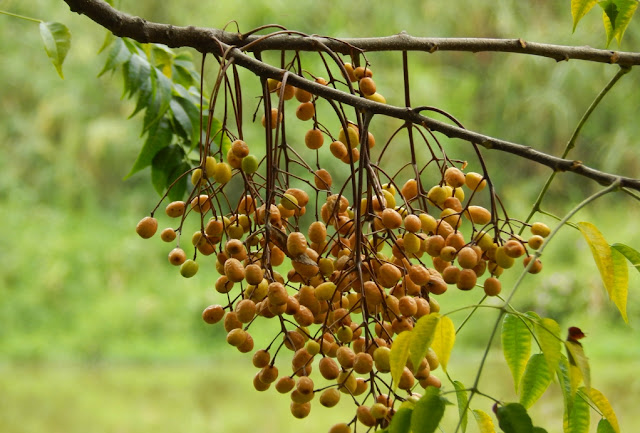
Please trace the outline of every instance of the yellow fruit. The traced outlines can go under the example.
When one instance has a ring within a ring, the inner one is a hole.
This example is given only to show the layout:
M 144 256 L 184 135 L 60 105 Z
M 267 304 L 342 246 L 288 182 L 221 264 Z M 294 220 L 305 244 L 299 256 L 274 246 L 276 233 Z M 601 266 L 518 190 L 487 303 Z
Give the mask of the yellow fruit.
M 217 164 L 216 164 L 213 175 L 215 181 L 221 184 L 226 184 L 230 180 L 232 175 L 232 171 L 231 167 L 228 163 L 222 162 Z
M 284 208 L 288 210 L 293 211 L 298 209 L 298 202 L 296 198 L 292 195 L 290 194 L 284 194 L 282 198 L 281 199 L 280 203 Z
M 406 202 L 410 202 L 418 196 L 418 185 L 416 179 L 408 179 L 401 189 L 401 194 Z
M 465 177 L 465 184 L 470 190 L 478 192 L 483 190 L 485 187 L 487 182 L 486 181 L 481 174 L 473 172 L 468 172 Z
M 309 92 L 300 88 L 296 88 L 294 94 L 295 98 L 300 102 L 307 102 L 311 101 L 313 95 Z
M 513 266 L 514 262 L 513 258 L 507 255 L 505 248 L 501 246 L 502 247 L 498 247 L 495 253 L 495 263 L 502 268 L 507 269 Z
M 319 400 L 321 405 L 325 407 L 333 407 L 339 403 L 341 394 L 336 388 L 328 388 L 323 391 L 320 396 Z
M 544 243 L 544 239 L 542 236 L 538 235 L 534 235 L 529 238 L 527 242 L 528 246 L 534 250 L 538 250 L 543 244 Z
M 491 220 L 491 214 L 488 210 L 483 207 L 479 206 L 469 206 L 465 212 L 465 216 L 475 224 L 482 225 L 488 224 Z
M 205 160 L 205 168 L 207 176 L 208 177 L 212 177 L 215 170 L 215 167 L 217 163 L 215 157 L 211 156 L 207 156 Z
M 191 177 L 191 182 L 193 185 L 197 185 L 200 181 L 202 178 L 202 169 L 198 168 L 194 170 L 193 171 Z
M 136 227 L 136 231 L 138 235 L 144 239 L 151 238 L 156 232 L 158 227 L 158 223 L 156 219 L 152 217 L 148 216 L 139 221 Z
M 545 224 L 540 222 L 535 222 L 531 227 L 531 233 L 534 235 L 538 235 L 544 238 L 545 238 L 549 235 L 551 231 L 549 227 Z
M 296 110 L 296 116 L 299 120 L 306 121 L 312 119 L 315 113 L 315 108 L 312 102 L 304 102 L 299 105 Z
M 364 96 L 366 97 L 366 99 L 379 103 L 384 104 L 386 104 L 386 98 L 382 95 L 381 94 L 376 92 L 371 95 Z
M 354 73 L 354 69 L 351 63 L 344 63 L 344 67 L 347 74 L 345 78 L 352 82 L 356 82 L 358 80 L 357 79 Z
M 357 130 L 354 125 L 349 124 L 347 128 L 347 132 L 345 134 L 344 128 L 341 128 L 339 132 L 338 140 L 346 145 L 347 149 L 350 148 L 352 149 L 357 147 L 359 144 L 359 134 Z
M 430 215 L 425 213 L 420 213 L 419 218 L 421 222 L 421 228 L 422 230 L 425 234 L 434 233 L 437 226 L 437 222 L 435 218 L 434 217 Z

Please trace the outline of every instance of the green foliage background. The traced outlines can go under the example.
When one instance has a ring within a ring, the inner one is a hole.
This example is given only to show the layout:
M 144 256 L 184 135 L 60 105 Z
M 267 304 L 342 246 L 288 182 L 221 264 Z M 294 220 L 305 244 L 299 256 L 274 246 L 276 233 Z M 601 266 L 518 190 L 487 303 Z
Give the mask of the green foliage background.
M 140 148 L 141 118 L 126 121 L 134 103 L 121 100 L 122 86 L 120 75 L 97 77 L 105 58 L 96 56 L 105 32 L 85 18 L 72 14 L 61 0 L 1 1 L 0 9 L 67 24 L 74 38 L 64 66 L 65 80 L 59 78 L 45 54 L 36 24 L 0 15 L 0 84 L 0 219 L 4 231 L 0 243 L 0 426 L 1 432 L 76 431 L 132 431 L 326 431 L 331 417 L 337 421 L 351 417 L 352 407 L 327 411 L 316 405 L 307 421 L 292 420 L 286 399 L 255 393 L 250 386 L 253 371 L 248 358 L 226 348 L 220 327 L 207 327 L 199 318 L 203 307 L 215 301 L 213 264 L 192 280 L 184 280 L 166 261 L 167 248 L 158 238 L 144 242 L 134 234 L 135 223 L 155 206 L 158 196 L 150 185 L 148 169 L 123 182 Z M 388 6 L 355 2 L 221 2 L 121 0 L 120 9 L 152 20 L 177 24 L 221 27 L 234 18 L 244 30 L 271 22 L 304 32 L 347 37 L 382 36 L 405 30 L 416 36 L 514 37 L 541 42 L 604 47 L 601 16 L 588 13 L 573 35 L 569 2 L 543 1 L 405 1 L 389 15 Z M 550 60 L 495 53 L 411 53 L 414 104 L 439 106 L 453 114 L 470 129 L 533 146 L 547 152 L 560 153 L 585 108 L 616 71 L 616 66 Z M 624 432 L 640 429 L 640 416 L 633 410 L 640 387 L 636 373 L 640 352 L 638 274 L 631 272 L 629 314 L 631 326 L 625 327 L 614 306 L 608 301 L 587 246 L 577 231 L 568 227 L 544 254 L 545 272 L 529 278 L 515 300 L 522 311 L 530 309 L 559 321 L 562 327 L 579 326 L 588 334 L 584 347 L 591 360 L 594 386 L 611 396 Z M 640 170 L 637 111 L 639 71 L 633 69 L 600 104 L 571 157 L 606 171 L 637 177 Z M 490 170 L 511 216 L 525 216 L 549 170 L 485 150 Z M 640 247 L 637 205 L 621 194 L 604 198 L 576 219 L 595 223 L 609 241 Z M 479 317 L 487 320 L 461 333 L 449 367 L 466 384 L 475 373 L 464 369 L 470 359 L 478 359 L 493 315 L 488 312 Z M 545 208 L 560 215 L 599 186 L 566 173 L 557 179 Z M 391 104 L 401 104 L 399 54 L 370 54 L 379 88 Z M 560 394 L 535 405 L 531 413 L 545 421 L 549 432 L 561 430 Z M 509 400 L 513 387 L 505 363 L 495 359 L 485 380 L 496 383 L 496 396 Z M 448 292 L 440 300 L 445 309 L 477 301 L 477 296 Z M 640 26 L 631 23 L 621 48 L 640 52 Z M 468 145 L 450 140 L 450 152 L 468 156 Z M 256 125 L 246 141 L 259 148 L 262 129 Z M 246 419 L 248 405 L 262 417 L 259 428 Z M 379 137 L 396 123 L 383 121 L 374 126 Z M 251 96 L 255 80 L 244 93 Z

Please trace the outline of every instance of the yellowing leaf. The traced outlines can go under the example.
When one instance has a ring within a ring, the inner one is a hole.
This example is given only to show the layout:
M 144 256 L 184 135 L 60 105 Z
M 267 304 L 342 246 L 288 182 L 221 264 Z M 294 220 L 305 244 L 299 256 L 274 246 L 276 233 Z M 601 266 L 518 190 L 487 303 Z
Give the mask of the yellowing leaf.
M 474 409 L 473 413 L 477 423 L 480 433 L 495 433 L 495 427 L 493 422 L 490 416 L 486 413 L 478 409 Z
M 560 327 L 558 323 L 552 319 L 548 318 L 544 318 L 536 323 L 535 330 L 537 339 L 548 365 L 549 371 L 553 373 L 556 369 L 560 360 L 561 354 L 562 340 L 560 337 Z
M 402 332 L 394 339 L 390 354 L 390 370 L 393 382 L 393 391 L 396 389 L 405 366 L 409 355 L 409 346 L 412 336 L 411 330 Z
M 596 4 L 598 0 L 571 0 L 571 11 L 573 19 L 573 31 L 575 32 L 576 27 L 578 23 L 586 13 L 588 13 Z
M 598 390 L 594 388 L 591 388 L 587 390 L 585 388 L 585 392 L 600 411 L 609 423 L 613 429 L 616 433 L 620 433 L 620 429 L 618 421 L 615 413 L 607 398 Z
M 601 233 L 593 224 L 586 222 L 581 222 L 577 224 L 579 229 L 583 235 L 589 246 L 599 271 L 605 287 L 611 299 L 619 309 L 624 320 L 628 322 L 626 307 L 628 288 L 628 270 L 624 256 L 616 250 L 611 248 Z
M 409 346 L 410 350 L 410 358 L 413 365 L 418 366 L 426 354 L 433 341 L 436 329 L 440 319 L 440 314 L 436 313 L 432 313 L 424 316 L 419 319 L 411 332 L 412 332 L 412 338 Z
M 590 367 L 582 346 L 579 342 L 571 341 L 570 340 L 565 342 L 565 347 L 566 345 L 572 380 L 572 389 L 573 387 L 574 374 L 577 377 L 571 367 L 577 368 L 584 383 L 588 390 L 590 387 Z
M 529 360 L 520 384 L 520 403 L 526 408 L 530 408 L 544 393 L 550 384 L 553 377 L 543 354 L 534 354 Z
M 626 245 L 618 243 L 614 243 L 611 247 L 624 255 L 634 268 L 640 272 L 640 253 L 634 249 Z
M 504 357 L 511 371 L 514 381 L 514 386 L 517 393 L 519 383 L 530 355 L 531 343 L 531 335 L 529 330 L 523 321 L 518 316 L 511 314 L 506 314 L 503 321 L 502 332 L 502 342 Z
M 443 316 L 438 324 L 431 347 L 437 354 L 440 364 L 445 372 L 447 367 L 448 361 L 455 342 L 455 328 L 453 322 L 447 316 Z

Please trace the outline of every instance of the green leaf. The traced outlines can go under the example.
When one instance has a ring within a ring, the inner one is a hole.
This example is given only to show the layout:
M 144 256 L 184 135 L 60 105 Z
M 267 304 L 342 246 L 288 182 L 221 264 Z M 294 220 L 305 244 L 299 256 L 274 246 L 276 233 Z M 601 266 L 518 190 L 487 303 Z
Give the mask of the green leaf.
M 598 4 L 603 10 L 603 24 L 605 28 L 607 39 L 606 46 L 608 47 L 610 43 L 613 39 L 615 35 L 615 23 L 618 12 L 618 10 L 614 0 L 608 0 L 604 1 L 600 1 Z
M 586 400 L 582 397 L 581 393 L 575 393 L 573 406 L 569 415 L 569 433 L 588 433 L 590 422 L 590 408 Z
M 409 356 L 409 347 L 412 336 L 412 331 L 405 331 L 397 335 L 393 342 L 390 354 L 390 370 L 393 382 L 392 387 L 393 391 L 396 390 Z
M 543 354 L 534 354 L 529 360 L 520 384 L 520 392 L 521 390 L 520 403 L 526 408 L 530 408 L 544 393 L 552 381 L 553 376 L 546 360 Z
M 40 34 L 44 44 L 45 51 L 56 69 L 60 77 L 64 79 L 62 69 L 62 65 L 70 48 L 71 40 L 71 35 L 69 29 L 63 24 L 56 22 L 41 22 L 39 26 L 40 30 Z
M 564 342 L 567 349 L 567 358 L 568 358 L 570 367 L 577 367 L 577 368 L 584 383 L 587 388 L 590 388 L 590 367 L 582 346 L 579 342 L 569 340 Z
M 444 414 L 446 401 L 440 394 L 440 389 L 433 387 L 428 387 L 425 391 L 425 393 L 416 404 L 411 419 L 411 429 L 413 432 L 428 433 L 433 433 L 437 428 Z
M 188 163 L 182 162 L 180 165 L 176 166 L 172 172 L 168 174 L 167 183 L 167 187 L 172 187 L 168 194 L 168 198 L 172 201 L 180 201 L 184 199 L 185 192 L 187 191 L 187 176 L 182 176 L 191 168 Z M 170 186 L 173 184 L 173 187 Z
M 640 272 L 640 252 L 626 245 L 618 243 L 614 243 L 616 244 L 611 245 L 612 248 L 623 254 L 630 263 L 634 267 Z
M 575 32 L 576 27 L 578 23 L 582 18 L 587 13 L 594 7 L 598 0 L 571 0 L 571 9 L 573 20 L 573 32 Z
M 440 364 L 445 372 L 446 372 L 448 361 L 455 342 L 455 338 L 456 338 L 454 325 L 450 318 L 446 316 L 442 316 L 436 328 L 433 341 L 430 347 L 434 350 L 438 357 Z
M 103 68 L 98 75 L 98 77 L 102 76 L 105 73 L 116 68 L 121 65 L 125 62 L 130 58 L 132 54 L 127 47 L 124 42 L 121 38 L 116 38 L 111 47 L 107 55 L 107 59 Z
M 506 433 L 533 433 L 533 425 L 525 407 L 518 403 L 510 403 L 506 405 L 498 407 L 497 412 L 497 416 L 500 428 Z
M 144 58 L 138 54 L 133 54 L 129 60 L 123 64 L 124 88 L 125 95 L 133 96 L 138 91 L 139 91 L 146 81 L 150 79 L 150 75 L 151 67 L 146 58 Z
M 151 166 L 151 171 L 152 183 L 159 195 L 162 195 L 169 185 L 179 176 L 190 168 L 188 164 L 184 167 L 186 163 L 183 161 L 184 153 L 181 147 L 177 145 L 170 145 L 160 150 L 153 159 Z M 180 173 L 174 173 L 180 169 Z
M 534 427 L 533 429 L 533 433 L 547 433 L 547 430 L 543 429 L 545 428 L 538 427 Z
M 615 430 L 614 429 L 608 420 L 603 418 L 599 422 L 597 428 L 597 433 L 620 433 Z
M 436 313 L 432 313 L 419 318 L 412 331 L 413 336 L 410 343 L 410 358 L 413 365 L 415 366 L 419 365 L 426 354 L 430 345 L 432 344 L 437 326 L 440 320 L 440 314 Z
M 616 5 L 618 10 L 614 27 L 614 34 L 619 46 L 623 36 L 638 6 L 638 0 L 615 0 Z
M 472 411 L 480 432 L 481 433 L 495 433 L 495 427 L 493 422 L 490 416 L 486 413 L 478 409 Z
M 569 363 L 567 359 L 564 355 L 561 355 L 556 372 L 563 396 L 564 405 L 563 418 L 563 431 L 566 433 L 568 430 L 568 419 L 573 403 L 573 396 L 575 392 L 572 388 Z
M 189 135 L 189 142 L 191 143 L 191 147 L 196 146 L 199 142 L 201 138 L 200 135 L 200 111 L 198 107 L 191 100 L 180 97 L 174 96 L 174 100 L 178 103 L 188 118 L 191 126 L 191 130 L 187 131 Z
M 150 75 L 152 84 L 152 102 L 148 105 L 143 122 L 143 131 L 145 131 L 157 122 L 165 113 L 169 107 L 172 97 L 172 81 L 164 75 L 161 71 L 154 67 L 151 71 Z
M 628 322 L 626 308 L 628 289 L 628 268 L 623 255 L 616 250 L 611 248 L 601 233 L 593 224 L 585 222 L 581 222 L 577 225 L 589 246 L 599 271 L 605 287 L 608 293 L 610 298 L 619 309 L 624 320 Z
M 463 384 L 459 381 L 453 381 L 453 384 L 456 390 L 456 394 L 458 406 L 459 415 L 460 419 L 460 426 L 463 433 L 466 432 L 467 425 L 468 421 L 467 410 L 468 412 L 468 398 L 467 393 Z
M 141 170 L 150 165 L 153 159 L 160 150 L 171 144 L 173 133 L 167 120 L 165 119 L 155 125 L 152 129 L 148 131 L 148 136 L 131 170 L 124 179 L 126 179 Z
M 535 324 L 535 331 L 537 339 L 548 365 L 549 372 L 555 372 L 561 356 L 562 339 L 560 337 L 560 327 L 558 323 L 552 319 L 548 318 L 544 318 Z
M 413 409 L 408 407 L 401 407 L 393 416 L 389 425 L 388 429 L 389 433 L 409 433 L 411 425 L 411 420 L 413 412 Z
M 620 429 L 617 417 L 611 405 L 606 397 L 598 390 L 594 388 L 590 388 L 589 390 L 585 390 L 585 392 L 600 411 L 605 418 L 607 422 L 611 427 L 612 431 L 616 433 L 620 433 Z
M 513 376 L 515 390 L 518 391 L 518 386 L 530 355 L 531 345 L 531 334 L 525 323 L 518 316 L 511 314 L 506 314 L 503 321 L 502 332 L 502 343 L 504 356 Z

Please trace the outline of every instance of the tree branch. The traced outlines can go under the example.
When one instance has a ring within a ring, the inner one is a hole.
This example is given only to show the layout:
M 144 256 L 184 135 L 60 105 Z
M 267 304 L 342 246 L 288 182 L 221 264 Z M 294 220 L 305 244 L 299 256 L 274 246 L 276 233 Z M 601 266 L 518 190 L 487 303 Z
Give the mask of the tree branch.
M 259 36 L 244 36 L 215 29 L 177 26 L 155 23 L 120 12 L 101 0 L 64 0 L 72 11 L 83 14 L 120 37 L 128 37 L 143 43 L 160 43 L 173 47 L 190 47 L 204 53 L 211 53 L 231 59 L 238 65 L 245 68 L 262 77 L 282 80 L 285 71 L 257 60 L 243 52 L 242 47 L 252 44 L 247 51 L 257 52 L 265 50 L 294 50 L 319 51 L 321 44 L 336 52 L 350 54 L 365 51 L 415 50 L 431 52 L 438 51 L 501 51 L 548 57 L 558 60 L 580 59 L 597 62 L 616 63 L 625 67 L 640 64 L 640 53 L 633 53 L 598 50 L 586 47 L 572 47 L 524 42 L 520 40 L 425 38 L 415 38 L 403 33 L 395 36 L 379 38 L 347 39 L 342 40 L 295 35 Z M 458 138 L 478 144 L 488 149 L 496 149 L 522 157 L 549 167 L 555 171 L 569 171 L 594 180 L 603 185 L 609 185 L 619 180 L 622 187 L 640 190 L 640 180 L 602 172 L 586 166 L 579 161 L 569 160 L 552 156 L 523 145 L 502 140 L 467 130 L 421 115 L 418 110 L 382 104 L 326 86 L 321 85 L 294 74 L 288 74 L 287 82 L 321 97 L 343 103 L 359 109 L 419 124 L 452 138 Z

